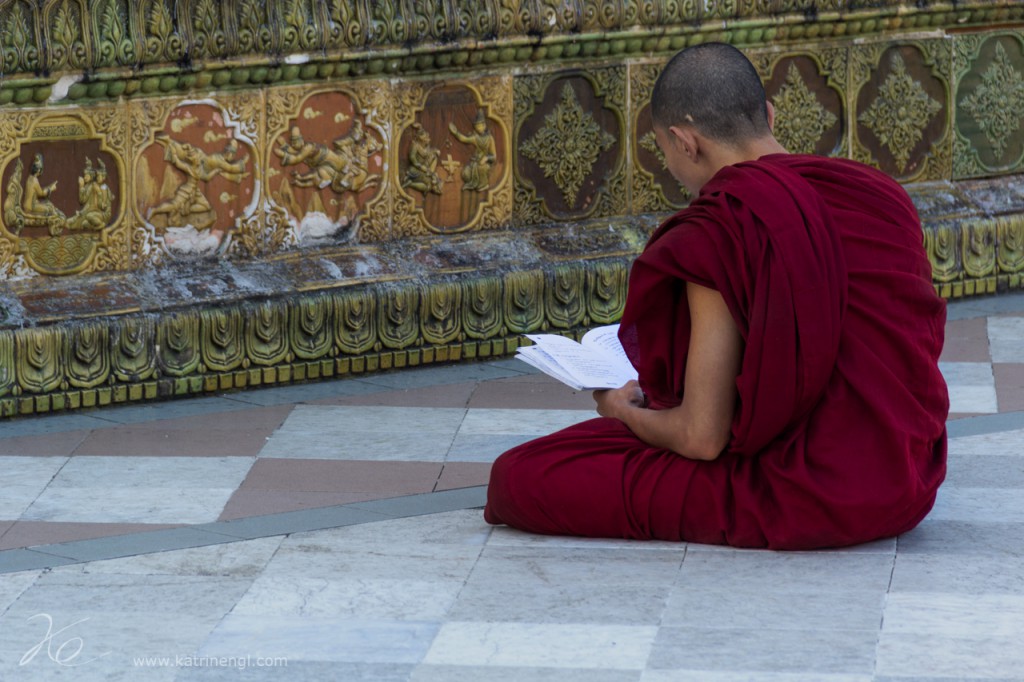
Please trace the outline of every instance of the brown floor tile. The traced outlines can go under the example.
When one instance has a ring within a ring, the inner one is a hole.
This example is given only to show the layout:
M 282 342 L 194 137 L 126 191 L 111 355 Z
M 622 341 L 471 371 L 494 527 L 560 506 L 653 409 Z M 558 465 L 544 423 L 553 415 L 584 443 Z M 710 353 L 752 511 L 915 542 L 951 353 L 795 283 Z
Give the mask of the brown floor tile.
M 950 421 L 959 419 L 963 419 L 973 417 L 982 416 L 986 413 L 960 413 L 954 412 L 947 415 L 947 421 Z
M 2 539 L 4 535 L 17 521 L 0 521 L 0 539 Z
M 372 493 L 342 493 L 257 490 L 237 490 L 229 500 L 219 518 L 222 521 L 262 515 L 347 504 L 375 499 L 379 499 L 383 495 Z
M 432 491 L 440 475 L 442 463 L 415 462 L 290 459 L 263 458 L 256 461 L 239 489 L 245 491 L 264 490 L 286 492 L 372 493 L 377 496 L 411 494 Z
M 293 408 L 290 404 L 285 406 L 263 407 L 171 420 L 162 420 L 94 430 L 75 451 L 74 455 L 118 456 L 256 456 L 265 445 L 267 439 L 283 422 Z
M 0 456 L 69 456 L 86 439 L 90 432 L 85 430 L 73 431 L 32 436 L 21 436 L 9 438 L 0 438 Z
M 940 361 L 951 362 L 986 362 L 991 360 L 987 330 L 987 318 L 970 318 L 972 319 L 952 320 L 947 322 L 945 330 L 945 341 Z
M 593 409 L 596 405 L 590 391 L 576 391 L 558 381 L 545 376 L 540 379 L 534 379 L 532 374 L 531 380 L 525 381 L 519 378 L 493 380 L 480 383 L 467 405 L 471 408 L 555 409 Z
M 476 386 L 475 381 L 455 384 L 443 385 L 423 388 L 388 391 L 363 395 L 328 398 L 309 402 L 309 404 L 326 405 L 348 405 L 410 407 L 449 407 L 462 408 L 466 406 Z
M 1007 412 L 1024 410 L 1024 364 L 1016 363 L 994 363 L 992 367 L 996 389 L 999 412 Z
M 51 522 L 37 521 L 18 521 L 13 524 L 7 532 L 0 537 L 0 550 L 99 538 L 178 527 L 173 524 L 139 524 Z
M 467 462 L 453 462 L 446 463 L 434 491 L 438 491 L 485 485 L 489 482 L 491 463 Z

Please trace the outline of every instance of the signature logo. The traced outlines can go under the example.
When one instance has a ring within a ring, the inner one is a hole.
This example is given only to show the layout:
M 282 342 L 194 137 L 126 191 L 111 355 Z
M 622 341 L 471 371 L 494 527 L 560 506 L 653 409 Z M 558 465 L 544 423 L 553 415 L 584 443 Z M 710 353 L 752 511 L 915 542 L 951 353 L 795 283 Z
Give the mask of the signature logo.
M 26 620 L 45 619 L 47 626 L 46 633 L 40 642 L 26 652 L 19 662 L 19 666 L 24 666 L 33 661 L 42 650 L 52 662 L 65 667 L 76 667 L 90 663 L 110 654 L 106 652 L 95 657 L 83 660 L 76 660 L 82 655 L 85 645 L 83 638 L 68 634 L 58 642 L 55 638 L 80 624 L 90 619 L 84 618 L 57 630 L 53 630 L 54 620 L 48 613 L 37 613 Z

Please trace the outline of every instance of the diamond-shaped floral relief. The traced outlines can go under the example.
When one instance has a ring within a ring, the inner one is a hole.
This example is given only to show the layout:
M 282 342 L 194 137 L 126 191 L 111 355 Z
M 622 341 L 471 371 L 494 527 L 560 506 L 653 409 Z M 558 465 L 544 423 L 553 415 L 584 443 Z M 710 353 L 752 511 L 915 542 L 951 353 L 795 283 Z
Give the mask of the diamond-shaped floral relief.
M 867 127 L 889 151 L 895 160 L 900 174 L 905 171 L 914 147 L 923 139 L 925 129 L 942 108 L 941 104 L 929 95 L 921 84 L 908 73 L 905 62 L 899 53 L 893 53 L 890 74 L 880 86 L 877 96 L 868 108 L 858 117 L 858 121 Z
M 579 191 L 584 182 L 590 175 L 599 156 L 615 144 L 616 138 L 602 129 L 593 116 L 581 107 L 573 87 L 567 82 L 563 87 L 559 103 L 556 108 L 545 116 L 544 125 L 521 145 L 521 153 L 538 164 L 546 177 L 552 178 L 563 194 L 567 205 L 574 206 Z
M 1024 117 L 1024 76 L 1014 67 L 1001 42 L 996 47 L 994 60 L 981 75 L 981 81 L 971 93 L 960 100 L 959 106 L 974 118 L 978 127 L 992 147 L 997 157 L 1002 157 L 1007 147 L 1010 137 L 1020 129 L 1022 117 Z
M 790 63 L 784 84 L 771 100 L 776 111 L 775 135 L 787 150 L 793 153 L 808 154 L 813 153 L 818 142 L 826 131 L 832 127 L 838 120 L 835 114 L 825 108 L 807 86 L 795 63 Z

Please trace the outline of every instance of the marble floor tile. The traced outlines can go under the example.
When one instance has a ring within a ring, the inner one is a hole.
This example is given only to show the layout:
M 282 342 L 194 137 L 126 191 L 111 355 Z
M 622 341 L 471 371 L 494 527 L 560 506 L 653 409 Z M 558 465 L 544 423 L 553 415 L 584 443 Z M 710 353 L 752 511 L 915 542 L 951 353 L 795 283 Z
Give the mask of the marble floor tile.
M 949 439 L 948 451 L 950 455 L 993 455 L 1024 456 L 1024 448 L 1020 448 L 1024 440 L 1024 429 L 1016 429 L 1012 430 L 977 435 L 958 437 Z
M 537 624 L 610 624 L 636 626 L 658 626 L 670 588 L 666 585 L 638 585 L 630 583 L 627 576 L 622 576 L 618 584 L 589 584 L 582 580 L 565 580 L 548 582 L 535 578 L 529 579 L 509 573 L 489 576 L 485 579 L 476 579 L 482 569 L 474 568 L 473 573 L 450 610 L 448 618 L 456 620 L 478 620 L 490 622 L 515 622 Z
M 773 594 L 802 593 L 846 593 L 875 592 L 883 595 L 888 586 L 893 566 L 893 557 L 885 554 L 821 552 L 703 552 L 689 551 L 686 556 L 675 585 L 684 588 L 735 591 L 761 591 Z
M 29 589 L 35 582 L 37 578 L 41 575 L 42 571 L 23 571 L 23 572 L 0 574 L 0 614 L 7 610 L 9 606 L 17 600 L 25 590 Z
M 877 679 L 888 677 L 915 682 L 919 679 L 954 680 L 982 680 L 1019 681 L 1024 667 L 1024 650 L 1021 646 L 1021 634 L 974 639 L 938 635 L 933 633 L 887 632 L 883 630 L 878 642 L 876 670 Z
M 743 590 L 713 590 L 689 585 L 683 576 L 680 585 L 673 589 L 666 605 L 662 621 L 664 625 L 697 628 L 714 628 L 764 630 L 869 630 L 877 628 L 882 616 L 885 588 L 875 591 L 827 591 L 819 592 L 776 591 L 768 582 L 760 589 L 754 584 Z
M 429 575 L 423 575 L 422 579 L 391 580 L 375 578 L 371 575 L 354 575 L 350 578 L 332 579 L 288 575 L 286 576 L 259 576 L 231 612 L 239 616 L 337 617 L 399 621 L 443 621 L 463 586 L 463 580 L 435 580 Z
M 500 380 L 479 384 L 467 405 L 472 409 L 488 408 L 492 409 L 517 408 L 540 410 L 586 410 L 593 411 L 595 405 L 591 391 L 576 391 L 545 375 L 538 375 Z
M 950 486 L 944 486 L 939 489 L 935 505 L 927 518 L 937 521 L 948 520 L 981 523 L 989 522 L 998 523 L 1024 523 L 1024 495 L 1019 488 L 958 488 Z
M 640 558 L 630 552 L 616 549 L 540 546 L 531 547 L 499 546 L 488 543 L 474 569 L 472 581 L 484 584 L 502 582 L 526 586 L 571 584 L 576 583 L 592 586 L 617 586 L 626 582 L 636 585 L 661 587 L 668 589 L 677 579 L 683 559 L 683 549 L 676 552 L 645 552 Z
M 466 382 L 454 384 L 395 390 L 381 387 L 375 392 L 329 398 L 308 402 L 319 405 L 350 406 L 354 405 L 365 406 L 456 408 L 465 409 L 477 387 L 477 383 Z
M 492 527 L 483 522 L 481 512 L 475 509 L 463 510 L 398 519 L 305 533 L 298 533 L 288 537 L 285 546 L 290 547 L 302 547 L 313 552 L 343 552 L 357 549 L 386 552 L 417 548 L 422 545 L 428 548 L 436 546 L 438 551 L 443 552 L 445 545 L 461 545 L 482 548 L 492 531 Z
M 51 482 L 69 459 L 61 457 L 0 457 L 0 481 L 3 487 L 3 493 L 0 497 L 0 518 L 14 520 L 18 519 L 39 496 Z
M 270 439 L 260 453 L 260 457 L 362 460 L 442 461 L 452 442 L 465 413 L 464 409 L 358 406 L 345 407 L 300 405 Z
M 1017 363 L 1024 362 L 1024 317 L 1014 316 L 988 317 L 988 334 L 992 361 L 998 363 Z
M 914 592 L 896 592 L 888 595 L 885 607 L 885 618 L 882 630 L 883 635 L 904 633 L 927 634 L 950 639 L 985 640 L 994 637 L 1017 636 L 1024 642 L 1024 595 L 994 594 L 961 594 Z M 1024 647 L 1020 652 L 1024 657 Z
M 477 434 L 460 433 L 455 438 L 445 458 L 447 462 L 464 462 L 491 463 L 504 452 L 514 447 L 539 437 L 537 435 Z
M 946 479 L 943 485 L 953 488 L 1011 488 L 1024 489 L 1024 457 L 1013 455 L 950 455 L 947 460 L 947 470 Z
M 1001 594 L 1024 595 L 1024 564 L 1019 555 L 994 556 L 990 555 L 979 555 L 917 554 L 902 553 L 897 556 L 890 589 L 892 593 L 909 592 L 968 594 Z
M 243 491 L 310 492 L 329 493 L 378 493 L 377 497 L 429 492 L 433 489 L 441 473 L 443 466 L 440 462 L 411 462 L 348 460 L 337 461 L 333 460 L 272 458 L 261 458 L 254 463 L 239 489 Z
M 71 459 L 24 513 L 23 519 L 41 521 L 176 524 L 201 523 L 216 520 L 233 492 L 239 486 L 253 462 L 253 458 L 89 457 Z
M 1020 556 L 1024 541 L 1024 524 L 1016 523 L 975 523 L 960 521 L 936 520 L 927 518 L 914 529 L 900 536 L 898 540 L 898 554 L 997 555 Z
M 239 489 L 234 492 L 226 504 L 219 517 L 219 521 L 232 520 L 264 515 L 349 504 L 378 498 L 381 493 L 348 493 L 280 491 L 256 489 L 247 490 Z
M 655 551 L 682 552 L 692 546 L 684 543 L 655 541 L 648 541 L 540 535 L 528 533 L 505 526 L 494 526 L 487 541 L 489 546 L 532 547 L 574 548 L 593 549 L 618 549 L 632 552 Z
M 161 575 L 221 578 L 254 578 L 259 576 L 284 539 L 282 535 L 266 538 L 153 553 L 114 559 L 100 560 L 53 569 L 53 573 L 77 573 L 157 576 Z
M 584 410 L 502 409 L 469 409 L 459 429 L 459 435 L 530 435 L 534 436 L 545 435 L 572 425 L 594 418 L 598 416 L 594 409 Z
M 101 487 L 93 485 L 84 487 L 48 487 L 23 514 L 22 519 L 37 521 L 137 524 L 147 523 L 172 525 L 205 523 L 217 520 L 223 508 L 234 491 L 234 487 L 216 488 L 164 488 L 137 486 L 127 487 Z
M 288 661 L 286 666 L 281 662 L 255 667 L 255 658 L 242 672 L 236 669 L 209 666 L 184 668 L 180 670 L 175 678 L 175 682 L 238 682 L 241 678 L 248 682 L 321 682 L 329 681 L 348 682 L 408 682 L 414 670 L 413 664 L 356 663 L 329 661 Z
M 201 656 L 232 656 L 286 657 L 289 662 L 324 661 L 405 664 L 420 663 L 438 632 L 438 622 L 398 621 L 319 617 L 273 616 L 245 616 L 230 614 L 212 632 L 196 653 Z
M 1023 361 L 1011 364 L 999 363 L 993 365 L 993 370 L 1000 410 L 1004 412 L 1024 410 L 1024 366 Z
M 91 433 L 85 430 L 77 430 L 41 435 L 0 438 L 0 456 L 9 456 L 64 457 L 71 455 L 81 442 Z
M 809 674 L 842 674 L 869 675 L 873 671 L 878 627 L 866 630 L 800 630 L 707 628 L 662 626 L 659 631 L 647 667 L 654 670 L 725 671 L 760 674 L 782 672 Z
M 446 665 L 561 668 L 592 668 L 604 670 L 642 670 L 646 664 L 657 630 L 655 626 L 626 626 L 603 624 L 582 625 L 466 622 L 443 623 L 423 662 L 432 665 Z
M 970 319 L 956 320 L 948 320 L 945 329 L 945 337 L 944 344 L 940 358 L 940 362 L 989 362 L 990 358 L 987 331 L 987 321 L 985 317 L 975 317 Z
M 489 462 L 449 462 L 445 464 L 434 490 L 440 491 L 488 484 L 491 467 Z
M 949 388 L 950 400 L 950 413 L 998 413 L 998 405 L 995 384 L 990 363 L 985 362 L 940 362 L 940 367 Z
M 469 681 L 504 682 L 640 682 L 642 674 L 639 670 L 601 670 L 593 668 L 581 668 L 575 669 L 557 668 L 442 665 L 421 664 L 413 670 L 408 682 L 465 682 Z
M 878 682 L 872 675 L 822 674 L 751 672 L 711 671 L 705 670 L 692 671 L 680 670 L 648 670 L 642 674 L 641 682 Z
M 21 547 L 29 547 L 143 532 L 175 527 L 171 524 L 122 524 L 34 521 L 22 520 L 13 524 L 11 528 L 0 536 L 0 550 Z

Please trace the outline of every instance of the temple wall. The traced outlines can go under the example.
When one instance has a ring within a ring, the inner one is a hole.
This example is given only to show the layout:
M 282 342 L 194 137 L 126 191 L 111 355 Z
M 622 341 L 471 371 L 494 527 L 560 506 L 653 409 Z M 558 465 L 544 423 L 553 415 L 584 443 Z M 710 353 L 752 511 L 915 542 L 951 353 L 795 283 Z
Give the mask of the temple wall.
M 751 56 L 778 111 L 777 136 L 790 151 L 849 157 L 877 166 L 903 182 L 919 207 L 936 288 L 943 297 L 959 297 L 1019 288 L 1024 267 L 1024 5 L 1018 2 L 915 2 L 831 0 L 215 0 L 0 0 L 0 416 L 10 416 L 320 378 L 513 352 L 523 333 L 544 329 L 570 333 L 619 319 L 629 264 L 658 220 L 686 204 L 687 196 L 665 169 L 651 130 L 649 96 L 661 64 L 681 47 L 713 40 L 732 42 Z

